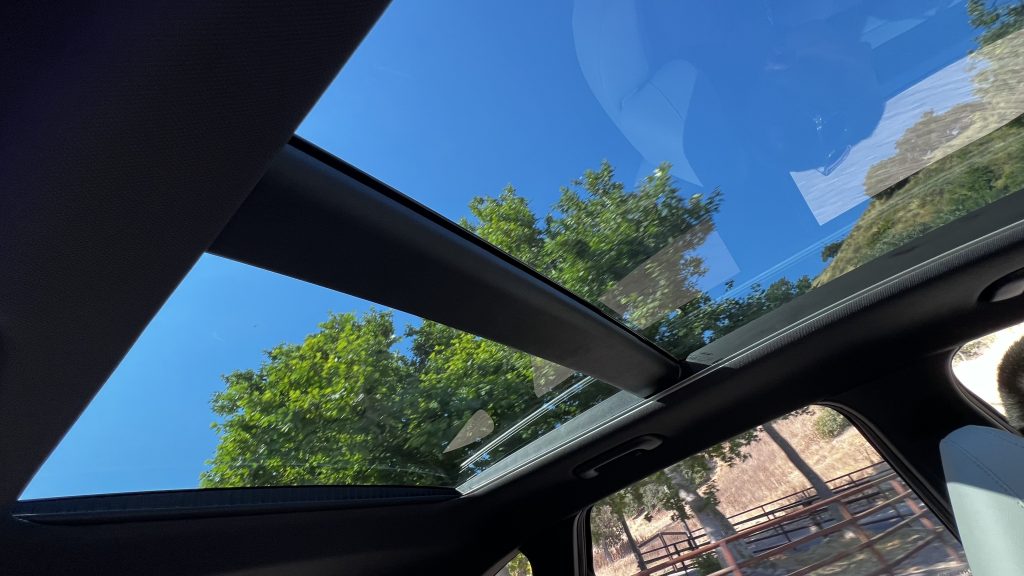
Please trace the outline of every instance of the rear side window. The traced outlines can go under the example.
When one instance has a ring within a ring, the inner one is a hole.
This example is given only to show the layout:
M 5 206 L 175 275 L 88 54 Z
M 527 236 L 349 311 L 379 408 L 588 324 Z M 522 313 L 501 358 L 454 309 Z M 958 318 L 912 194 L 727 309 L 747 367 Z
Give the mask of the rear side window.
M 518 552 L 511 561 L 498 571 L 494 576 L 532 576 L 533 572 L 532 567 L 528 559 L 522 552 Z
M 1024 322 L 987 335 L 969 342 L 962 346 L 953 357 L 952 369 L 958 381 L 977 398 L 985 402 L 996 412 L 1002 415 L 1011 425 L 1019 430 L 1024 429 Z
M 593 568 L 598 576 L 657 575 L 793 575 L 970 574 L 961 546 L 845 417 L 825 407 L 810 407 L 780 418 L 677 463 L 597 503 L 590 512 Z

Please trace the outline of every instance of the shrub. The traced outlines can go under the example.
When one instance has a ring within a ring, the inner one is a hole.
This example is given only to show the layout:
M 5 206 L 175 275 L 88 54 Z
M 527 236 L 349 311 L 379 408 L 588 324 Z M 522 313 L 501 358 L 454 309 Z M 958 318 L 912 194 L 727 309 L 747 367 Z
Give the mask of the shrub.
M 524 554 L 520 552 L 508 563 L 508 572 L 510 576 L 532 576 L 533 573 L 531 564 Z
M 815 418 L 813 425 L 815 432 L 821 440 L 831 440 L 837 437 L 850 426 L 850 423 L 845 417 L 831 409 L 823 408 Z

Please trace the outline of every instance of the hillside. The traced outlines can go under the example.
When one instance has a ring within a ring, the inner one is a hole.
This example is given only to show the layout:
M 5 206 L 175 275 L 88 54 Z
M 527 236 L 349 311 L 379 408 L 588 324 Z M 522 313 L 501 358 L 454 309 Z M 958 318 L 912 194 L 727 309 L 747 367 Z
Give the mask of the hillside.
M 823 284 L 923 234 L 1024 187 L 1024 120 L 1019 117 L 1008 124 L 927 166 L 908 178 L 876 194 L 827 267 L 815 281 L 815 285 Z M 946 122 L 942 122 L 944 115 L 927 117 L 921 121 L 936 131 L 950 129 L 950 122 L 962 122 L 961 111 L 953 108 Z M 903 149 L 908 150 L 912 142 L 901 140 Z M 916 138 L 909 130 L 904 139 L 912 140 Z M 916 153 L 930 156 L 937 152 L 933 150 Z M 884 170 L 884 161 L 878 164 Z
M 973 76 L 975 98 L 963 101 L 940 114 L 929 111 L 903 133 L 895 145 L 896 153 L 876 162 L 866 174 L 864 192 L 873 198 L 837 251 L 831 246 L 832 261 L 814 283 L 820 285 L 923 234 L 1024 187 L 1024 124 L 1020 115 L 1024 108 L 1024 94 L 1018 89 L 1024 77 L 1024 64 L 1019 56 L 1024 47 L 1024 13 L 1018 8 L 984 8 L 979 4 L 973 8 L 972 23 L 986 30 L 979 38 L 979 49 L 973 54 L 970 72 Z

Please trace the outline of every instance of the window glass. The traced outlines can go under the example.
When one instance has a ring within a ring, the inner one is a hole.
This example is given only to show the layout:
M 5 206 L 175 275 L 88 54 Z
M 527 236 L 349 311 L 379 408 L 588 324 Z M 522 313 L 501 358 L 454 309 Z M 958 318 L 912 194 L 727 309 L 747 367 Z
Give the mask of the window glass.
M 1024 430 L 1024 322 L 971 341 L 962 346 L 953 357 L 952 368 L 955 376 L 964 387 L 1004 417 L 1017 429 Z
M 448 217 L 640 331 L 679 358 L 723 334 L 902 245 L 1024 187 L 1024 99 L 1019 88 L 1024 75 L 1024 13 L 1014 3 L 994 0 L 789 0 L 682 2 L 559 0 L 500 2 L 395 0 L 298 129 L 300 135 Z
M 527 557 L 522 552 L 518 552 L 514 558 L 493 576 L 533 576 L 533 569 Z
M 598 576 L 624 576 L 638 574 L 666 574 L 709 575 L 728 568 L 743 576 L 795 574 L 892 575 L 928 574 L 932 576 L 970 574 L 961 547 L 920 500 L 842 414 L 818 406 L 802 409 L 696 454 L 598 502 L 590 512 L 593 565 Z
M 26 498 L 169 489 L 299 485 L 388 484 L 458 486 L 504 460 L 518 449 L 611 398 L 621 410 L 640 399 L 592 378 L 488 340 L 315 285 L 208 254 L 196 263 L 23 493 Z

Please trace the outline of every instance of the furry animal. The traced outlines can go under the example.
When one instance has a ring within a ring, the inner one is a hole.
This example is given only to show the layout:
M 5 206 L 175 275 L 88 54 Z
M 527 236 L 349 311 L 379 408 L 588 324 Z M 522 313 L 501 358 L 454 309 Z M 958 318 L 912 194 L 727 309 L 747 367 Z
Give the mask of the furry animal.
M 1006 412 L 1007 419 L 1016 429 L 1024 431 L 1024 337 L 1013 344 L 1007 351 L 1000 362 L 997 373 L 997 387 Z

